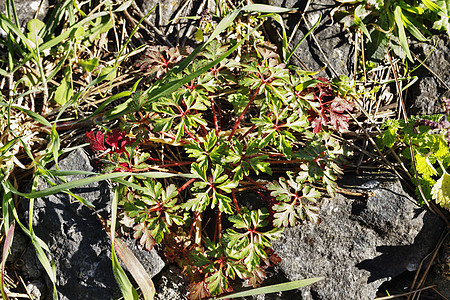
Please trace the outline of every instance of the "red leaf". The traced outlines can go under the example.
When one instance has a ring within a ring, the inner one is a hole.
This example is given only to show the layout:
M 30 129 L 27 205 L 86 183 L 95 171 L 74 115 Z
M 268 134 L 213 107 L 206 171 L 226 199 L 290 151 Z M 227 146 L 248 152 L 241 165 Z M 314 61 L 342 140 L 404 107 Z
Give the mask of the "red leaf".
M 86 142 L 90 143 L 90 148 L 94 151 L 105 151 L 106 149 L 105 145 L 104 144 L 104 137 L 103 133 L 99 132 L 95 133 L 92 131 L 88 131 L 90 132 L 86 132 L 86 139 L 85 137 Z
M 321 131 L 322 131 L 322 123 L 324 123 L 322 118 L 321 117 L 317 117 L 317 118 L 313 120 L 311 124 L 313 128 L 313 133 L 315 134 Z
M 188 289 L 189 293 L 188 298 L 191 300 L 200 300 L 205 298 L 210 297 L 210 294 L 206 287 L 205 283 L 204 281 L 200 281 L 202 282 L 193 283 L 188 286 Z
M 112 147 L 113 147 L 115 152 L 119 154 L 121 154 L 124 150 L 124 149 L 127 144 L 131 144 L 131 139 L 127 138 L 125 132 L 122 131 L 118 129 L 114 129 L 111 133 L 107 133 L 105 140 L 106 143 Z
M 248 282 L 250 284 L 255 288 L 260 286 L 260 285 L 264 280 L 267 276 L 265 271 L 260 267 L 258 267 L 254 269 Z

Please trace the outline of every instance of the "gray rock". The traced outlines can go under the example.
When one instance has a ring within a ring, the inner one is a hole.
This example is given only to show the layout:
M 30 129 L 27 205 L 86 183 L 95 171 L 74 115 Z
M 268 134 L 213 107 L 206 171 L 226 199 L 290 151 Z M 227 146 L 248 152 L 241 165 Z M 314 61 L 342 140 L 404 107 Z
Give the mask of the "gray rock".
M 322 20 L 314 32 L 317 42 L 314 41 L 311 35 L 304 41 L 303 41 L 295 52 L 296 56 L 292 56 L 291 63 L 298 66 L 305 66 L 310 70 L 317 71 L 323 67 L 328 65 L 324 72 L 318 73 L 323 77 L 325 72 L 328 77 L 337 77 L 341 75 L 351 76 L 353 68 L 354 47 L 352 43 L 351 35 L 345 32 L 340 24 L 333 24 L 330 15 L 332 9 L 336 7 L 336 1 L 330 0 L 322 0 L 318 1 L 311 1 L 310 5 L 305 12 L 305 18 L 311 27 L 314 25 L 322 13 Z M 268 4 L 278 6 L 289 8 L 298 8 L 298 12 L 293 14 L 289 14 L 286 21 L 287 36 L 290 37 L 301 17 L 301 14 L 304 10 L 306 2 L 291 0 L 267 0 Z M 291 45 L 296 45 L 308 31 L 308 29 L 303 20 L 292 38 Z
M 41 20 L 44 18 L 48 10 L 48 0 L 40 1 L 42 0 L 14 0 L 15 7 L 17 13 L 19 26 L 24 27 L 28 21 L 36 17 Z M 6 1 L 0 1 L 0 12 L 6 15 Z
M 410 113 L 417 114 L 431 114 L 443 112 L 441 99 L 444 97 L 450 97 L 450 67 L 450 39 L 447 35 L 443 34 L 435 37 L 436 41 L 436 47 L 430 43 L 414 43 L 411 50 L 418 55 L 422 60 L 426 59 L 425 63 L 435 74 L 434 76 L 429 70 L 424 67 L 418 69 L 411 75 L 416 75 L 419 79 L 417 83 L 412 86 L 410 93 L 408 93 L 412 108 Z
M 187 300 L 188 293 L 186 288 L 189 283 L 181 274 L 181 269 L 174 265 L 170 265 L 163 270 L 153 279 L 156 290 L 155 300 L 165 300 L 169 299 L 178 300 Z
M 274 250 L 282 259 L 278 271 L 283 273 L 290 281 L 320 276 L 326 277 L 323 281 L 302 289 L 302 299 L 339 299 L 345 294 L 347 299 L 374 299 L 381 284 L 406 271 L 416 270 L 422 260 L 434 247 L 442 231 L 443 224 L 439 218 L 417 206 L 415 200 L 411 199 L 403 190 L 398 180 L 382 182 L 376 188 L 365 189 L 374 194 L 366 199 L 350 199 L 339 195 L 332 199 L 325 199 L 321 206 L 322 223 L 318 225 L 306 224 L 285 230 L 284 237 L 272 243 Z
M 57 279 L 57 287 L 60 299 L 111 299 L 120 295 L 116 281 L 112 272 L 111 261 L 111 247 L 110 240 L 97 216 L 92 210 L 61 193 L 35 200 L 33 225 L 36 233 L 49 247 L 56 265 Z M 106 219 L 110 212 L 111 190 L 106 182 L 96 182 L 79 188 L 71 189 L 74 193 L 82 197 L 94 205 L 98 213 Z M 165 264 L 155 251 L 150 252 L 141 249 L 129 241 L 130 248 L 145 266 L 151 277 L 161 271 Z M 73 170 L 94 171 L 84 150 L 78 149 L 61 161 L 59 165 L 61 170 Z M 43 276 L 44 272 L 40 269 L 37 276 L 36 269 L 23 269 L 26 279 L 31 279 Z M 76 180 L 86 177 L 81 175 L 70 176 L 70 180 Z M 47 184 L 40 182 L 38 186 L 39 190 L 46 188 Z M 33 250 L 29 248 L 27 252 L 33 254 Z M 32 266 L 32 260 L 25 265 Z

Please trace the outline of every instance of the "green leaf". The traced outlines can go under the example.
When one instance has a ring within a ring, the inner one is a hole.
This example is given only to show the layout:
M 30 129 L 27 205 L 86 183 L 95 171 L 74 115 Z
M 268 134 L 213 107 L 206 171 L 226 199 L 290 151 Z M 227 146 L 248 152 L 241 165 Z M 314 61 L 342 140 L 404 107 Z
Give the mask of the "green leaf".
M 370 43 L 372 41 L 371 38 L 371 36 L 367 28 L 363 22 L 359 17 L 358 15 L 363 7 L 363 5 L 359 5 L 355 10 L 354 17 L 354 22 L 361 30 L 367 37 Z
M 105 80 L 109 81 L 113 80 L 116 76 L 117 69 L 113 67 L 105 67 L 101 69 L 99 76 L 107 76 L 102 79 Z
M 70 68 L 66 68 L 65 75 L 61 81 L 61 82 L 60 86 L 56 89 L 54 98 L 56 103 L 62 106 L 68 102 L 72 97 L 73 96 L 73 92 L 71 76 Z
M 380 62 L 384 59 L 389 43 L 389 37 L 387 33 L 382 29 L 388 27 L 387 20 L 387 16 L 381 15 L 377 23 L 378 24 L 375 30 L 373 30 L 371 34 L 371 38 L 372 42 L 368 43 L 366 46 L 366 51 L 367 55 L 372 62 Z
M 415 165 L 418 173 L 422 175 L 429 176 L 433 176 L 437 174 L 437 172 L 433 165 L 430 161 L 428 156 L 424 156 L 417 152 L 414 157 L 415 159 Z
M 427 41 L 427 40 L 420 30 L 417 27 L 413 22 L 413 20 L 415 24 L 419 23 L 412 18 L 409 18 L 403 15 L 402 14 L 402 19 L 405 26 L 408 31 L 417 39 L 422 42 Z M 424 26 L 419 26 L 422 27 Z
M 444 174 L 442 176 L 436 183 L 433 187 L 431 193 L 433 199 L 442 207 L 450 211 L 450 175 L 445 172 L 444 170 Z
M 384 147 L 391 148 L 392 148 L 395 142 L 397 134 L 397 130 L 394 128 L 388 128 L 383 134 L 381 138 L 381 141 L 382 143 L 380 148 L 383 149 Z
M 440 7 L 437 4 L 430 0 L 422 0 L 422 1 L 428 9 L 432 10 L 433 12 L 437 13 L 442 11 Z
M 394 13 L 395 22 L 397 26 L 398 34 L 399 41 L 402 48 L 405 53 L 407 58 L 411 61 L 413 61 L 413 59 L 409 50 L 408 40 L 407 39 L 403 23 L 403 17 L 402 10 L 400 6 L 395 6 Z
M 220 294 L 227 290 L 228 286 L 228 281 L 226 277 L 222 272 L 221 270 L 218 270 L 210 276 L 205 279 L 205 281 L 207 284 L 208 289 L 211 295 L 212 296 L 216 296 L 214 295 Z
M 440 18 L 439 20 L 435 21 L 433 25 L 433 29 L 444 31 L 446 31 L 448 36 L 450 36 L 450 1 L 448 0 L 436 0 L 436 4 L 440 7 L 441 11 L 437 14 Z
M 276 227 L 288 227 L 289 225 L 292 227 L 296 225 L 297 219 L 299 217 L 296 212 L 293 205 L 285 203 L 279 203 L 281 204 L 274 205 L 273 208 L 276 212 L 274 215 L 273 225 Z
M 274 293 L 292 290 L 298 289 L 305 286 L 309 285 L 324 279 L 324 277 L 318 277 L 316 278 L 312 278 L 300 280 L 284 283 L 268 286 L 266 287 L 254 288 L 250 290 L 236 293 L 227 295 L 214 300 L 222 300 L 227 299 L 244 297 L 257 295 Z
M 78 61 L 79 65 L 83 67 L 83 69 L 87 72 L 91 72 L 98 66 L 99 62 L 98 58 L 91 58 L 93 59 L 85 60 L 79 59 Z

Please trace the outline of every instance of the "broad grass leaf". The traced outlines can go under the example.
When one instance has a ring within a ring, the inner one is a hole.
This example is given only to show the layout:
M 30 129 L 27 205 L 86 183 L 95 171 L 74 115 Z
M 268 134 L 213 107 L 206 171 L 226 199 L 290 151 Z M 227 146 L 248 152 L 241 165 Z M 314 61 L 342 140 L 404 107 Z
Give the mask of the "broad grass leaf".
M 402 48 L 405 53 L 407 58 L 411 61 L 413 61 L 413 59 L 409 50 L 409 47 L 407 38 L 403 22 L 403 19 L 402 14 L 403 16 L 402 10 L 400 6 L 396 6 L 394 10 L 394 17 L 398 33 L 398 37 Z
M 87 72 L 92 72 L 98 65 L 99 60 L 96 57 L 88 60 L 83 60 L 79 59 L 78 61 L 79 65 L 83 67 L 83 69 Z
M 65 76 L 62 80 L 60 86 L 56 89 L 54 99 L 56 103 L 62 106 L 63 105 L 69 101 L 73 95 L 73 91 L 71 83 L 71 81 Z
M 264 287 L 256 288 L 249 290 L 232 294 L 227 295 L 219 298 L 215 298 L 215 300 L 230 299 L 257 295 L 274 293 L 292 290 L 300 288 L 314 283 L 324 279 L 324 277 L 315 277 L 317 278 L 312 278 L 299 280 L 290 282 L 273 285 Z
M 440 7 L 437 4 L 430 0 L 422 0 L 422 1 L 426 7 L 434 12 L 437 12 L 435 13 L 442 11 Z M 446 2 L 449 3 L 449 1 Z
M 120 186 L 115 186 L 113 189 L 114 193 L 111 208 L 111 227 L 110 233 L 112 252 L 112 265 L 113 273 L 125 300 L 138 300 L 138 295 L 136 291 L 125 273 L 118 260 L 116 255 L 115 242 L 115 232 L 117 216 L 117 207 L 119 200 L 119 190 Z

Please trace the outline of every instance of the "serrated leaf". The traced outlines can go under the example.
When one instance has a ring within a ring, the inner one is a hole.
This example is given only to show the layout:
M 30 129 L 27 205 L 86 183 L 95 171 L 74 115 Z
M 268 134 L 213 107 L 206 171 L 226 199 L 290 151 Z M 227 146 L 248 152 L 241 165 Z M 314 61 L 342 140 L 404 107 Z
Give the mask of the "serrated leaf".
M 144 223 L 140 223 L 134 227 L 135 232 L 133 236 L 134 238 L 139 240 L 139 244 L 149 251 L 151 250 L 156 243 L 151 234 L 150 230 L 146 227 Z
M 429 176 L 433 176 L 437 174 L 436 170 L 430 161 L 428 156 L 424 156 L 419 153 L 416 153 L 414 157 L 415 159 L 415 165 L 418 173 L 422 175 Z
M 432 197 L 436 202 L 437 203 L 444 208 L 450 211 L 450 175 L 445 172 L 444 170 L 444 174 L 442 176 L 436 183 L 433 187 L 431 193 Z
M 437 0 L 436 3 L 439 7 L 442 10 L 437 14 L 440 18 L 439 20 L 434 22 L 433 27 L 433 29 L 444 31 L 446 31 L 449 36 L 450 36 L 450 1 L 446 0 Z
M 392 148 L 395 142 L 397 130 L 393 128 L 388 128 L 383 134 L 381 138 L 382 145 L 381 143 L 381 149 L 383 149 L 384 147 L 391 148 Z
M 287 227 L 290 225 L 291 227 L 295 226 L 297 221 L 297 217 L 298 217 L 293 205 L 285 203 L 281 203 L 273 206 L 273 210 L 277 212 L 274 215 L 273 225 L 276 227 Z
M 207 287 L 212 297 L 213 296 L 220 294 L 224 292 L 228 289 L 228 281 L 226 277 L 222 272 L 220 269 L 213 274 L 205 279 L 206 284 L 207 282 Z

